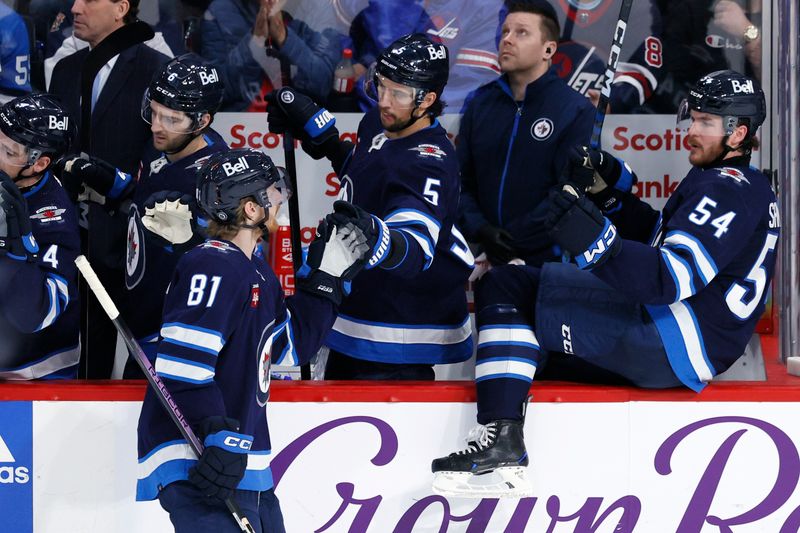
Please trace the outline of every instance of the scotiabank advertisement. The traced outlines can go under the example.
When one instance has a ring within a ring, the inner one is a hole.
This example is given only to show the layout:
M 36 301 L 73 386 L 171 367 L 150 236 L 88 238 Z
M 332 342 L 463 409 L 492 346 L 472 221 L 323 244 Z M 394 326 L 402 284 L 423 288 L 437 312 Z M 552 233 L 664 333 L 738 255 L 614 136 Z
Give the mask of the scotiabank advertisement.
M 523 533 L 671 533 L 789 533 L 800 529 L 800 460 L 796 402 L 727 402 L 665 401 L 593 403 L 535 402 L 529 408 L 524 432 L 531 463 L 528 470 L 536 496 L 522 499 L 472 499 L 440 497 L 431 491 L 430 460 L 464 446 L 462 439 L 475 421 L 474 403 L 370 402 L 271 402 L 267 408 L 274 448 L 271 465 L 288 532 L 409 533 Z M 173 531 L 167 516 L 157 502 L 135 503 L 136 424 L 141 403 L 136 401 L 35 402 L 0 403 L 0 531 L 18 533 L 145 533 Z

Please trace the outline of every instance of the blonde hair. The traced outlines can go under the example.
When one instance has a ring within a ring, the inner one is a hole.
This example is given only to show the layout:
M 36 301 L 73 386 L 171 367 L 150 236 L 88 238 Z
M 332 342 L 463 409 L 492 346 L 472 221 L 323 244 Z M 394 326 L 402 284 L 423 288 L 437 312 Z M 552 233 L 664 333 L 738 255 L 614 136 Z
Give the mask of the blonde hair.
M 212 219 L 209 222 L 207 233 L 209 237 L 216 239 L 230 240 L 237 235 L 241 228 L 240 227 L 246 220 L 244 209 L 245 203 L 249 201 L 256 202 L 255 197 L 249 196 L 241 199 L 239 205 L 236 210 L 235 220 L 227 223 L 222 223 Z

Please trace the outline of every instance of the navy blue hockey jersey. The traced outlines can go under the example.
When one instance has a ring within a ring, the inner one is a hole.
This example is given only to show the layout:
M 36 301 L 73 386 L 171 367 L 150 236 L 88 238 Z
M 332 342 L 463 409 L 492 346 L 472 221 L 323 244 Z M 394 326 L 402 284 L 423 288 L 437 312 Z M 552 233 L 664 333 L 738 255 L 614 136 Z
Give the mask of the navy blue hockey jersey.
M 75 208 L 54 176 L 48 172 L 36 185 L 23 193 L 27 203 L 34 237 L 39 245 L 39 255 L 35 262 L 16 261 L 0 254 L 0 379 L 73 378 L 77 376 L 77 366 L 80 354 L 79 337 L 79 309 L 77 285 L 77 269 L 74 263 L 80 249 L 79 232 Z
M 238 420 L 240 433 L 254 436 L 248 456 L 247 469 L 238 489 L 262 491 L 273 487 L 272 475 L 269 467 L 271 447 L 265 407 L 269 397 L 270 364 L 295 365 L 305 363 L 316 353 L 335 316 L 334 305 L 327 300 L 301 291 L 285 300 L 278 280 L 267 264 L 257 257 L 248 258 L 238 247 L 227 241 L 209 240 L 183 255 L 177 265 L 166 298 L 155 369 L 189 423 L 196 429 L 202 420 L 211 416 L 226 416 Z M 198 459 L 149 388 L 139 418 L 137 500 L 155 499 L 160 489 L 172 482 L 185 479 Z
M 723 166 L 713 168 L 693 168 L 668 200 L 654 229 L 652 246 L 623 239 L 620 254 L 591 272 L 646 307 L 658 330 L 673 370 L 686 386 L 698 391 L 717 374 L 725 370 L 742 354 L 762 312 L 774 270 L 780 226 L 776 198 L 766 177 L 757 170 L 743 166 Z M 610 216 L 625 235 L 624 211 L 640 201 L 631 196 L 620 211 Z M 722 162 L 732 165 L 741 163 L 744 158 Z
M 123 311 L 125 319 L 137 339 L 149 355 L 158 339 L 165 293 L 180 255 L 170 247 L 166 247 L 148 237 L 141 220 L 144 213 L 144 203 L 152 194 L 162 191 L 176 191 L 190 195 L 194 200 L 196 187 L 197 171 L 211 154 L 229 149 L 223 140 L 204 135 L 208 146 L 175 162 L 170 162 L 163 153 L 143 160 L 141 175 L 135 186 L 128 221 L 125 283 L 127 290 Z M 199 211 L 193 206 L 193 213 L 199 217 Z
M 352 284 L 352 293 L 343 303 L 333 329 L 325 341 L 329 347 L 356 358 L 389 363 L 449 363 L 466 360 L 472 353 L 471 327 L 467 310 L 465 287 L 474 260 L 461 234 L 455 226 L 459 193 L 458 167 L 453 147 L 438 121 L 423 130 L 399 139 L 386 139 L 376 108 L 367 113 L 359 125 L 357 146 L 341 172 L 341 198 L 349 201 L 384 220 L 390 229 L 399 231 L 409 244 L 407 257 L 391 271 L 379 268 L 361 271 Z

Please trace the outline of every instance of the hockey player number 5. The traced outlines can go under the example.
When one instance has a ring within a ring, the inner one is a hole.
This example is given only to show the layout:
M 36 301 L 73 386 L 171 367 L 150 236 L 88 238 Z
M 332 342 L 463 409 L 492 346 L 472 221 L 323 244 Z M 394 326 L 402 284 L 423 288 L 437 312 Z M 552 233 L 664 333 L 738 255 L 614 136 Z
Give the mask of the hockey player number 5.
M 766 270 L 763 265 L 766 258 L 770 252 L 774 251 L 778 238 L 778 234 L 768 232 L 765 243 L 753 267 L 745 279 L 753 284 L 752 289 L 744 286 L 738 283 L 733 283 L 726 294 L 726 303 L 733 314 L 743 321 L 749 319 L 761 300 L 766 286 L 767 274 Z M 746 301 L 747 294 L 751 294 L 750 300 Z
M 189 295 L 187 301 L 187 306 L 196 306 L 203 302 L 205 294 L 205 290 L 207 283 L 207 276 L 203 274 L 196 274 L 191 278 Z M 206 307 L 211 307 L 215 300 L 221 279 L 220 275 L 211 277 L 211 288 Z
M 438 206 L 438 201 L 439 195 L 438 191 L 433 190 L 433 187 L 439 187 L 441 183 L 440 179 L 428 178 L 425 184 L 423 194 L 427 201 L 433 205 Z

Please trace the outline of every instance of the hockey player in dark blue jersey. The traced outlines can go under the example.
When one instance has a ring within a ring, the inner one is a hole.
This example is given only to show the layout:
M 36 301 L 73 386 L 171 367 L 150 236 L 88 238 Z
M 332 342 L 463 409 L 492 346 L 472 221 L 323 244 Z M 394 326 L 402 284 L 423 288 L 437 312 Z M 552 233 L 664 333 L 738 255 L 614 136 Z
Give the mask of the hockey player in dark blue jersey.
M 203 219 L 198 210 L 194 198 L 198 170 L 205 160 L 217 152 L 228 150 L 227 145 L 210 126 L 222 100 L 224 88 L 217 70 L 196 55 L 188 54 L 168 62 L 154 78 L 142 101 L 142 118 L 152 127 L 154 151 L 149 151 L 142 164 L 140 177 L 133 187 L 128 222 L 125 282 L 127 292 L 121 311 L 147 356 L 154 358 L 165 292 L 180 255 L 204 240 Z M 138 375 L 138 368 L 131 359 L 127 371 Z
M 48 95 L 32 95 L 17 98 L 0 107 L 0 379 L 75 378 L 80 354 L 79 335 L 79 309 L 77 291 L 77 272 L 74 262 L 80 248 L 76 213 L 67 195 L 50 171 L 51 163 L 67 151 L 75 136 L 75 126 L 60 105 Z
M 570 88 L 551 67 L 552 58 L 557 49 L 559 29 L 555 11 L 545 0 L 508 2 L 509 15 L 503 20 L 498 61 L 504 75 L 478 89 L 467 105 L 460 126 L 457 151 L 460 163 L 462 184 L 459 225 L 468 241 L 477 243 L 493 266 L 518 258 L 533 266 L 560 256 L 542 225 L 547 209 L 547 193 L 558 179 L 572 145 L 588 143 L 595 112 L 588 99 Z
M 476 369 L 479 429 L 466 450 L 433 461 L 434 490 L 447 494 L 524 496 L 530 490 L 521 478 L 529 461 L 523 440 L 524 402 L 535 373 L 553 366 L 562 368 L 559 379 L 591 377 L 592 382 L 621 382 L 645 388 L 687 387 L 699 393 L 715 375 L 729 368 L 744 351 L 761 313 L 774 269 L 780 227 L 776 199 L 767 177 L 749 165 L 751 148 L 758 142 L 754 134 L 766 117 L 764 93 L 753 80 L 732 71 L 718 71 L 699 80 L 679 113 L 679 119 L 689 118 L 688 138 L 692 168 L 660 213 L 629 192 L 633 177 L 625 166 L 605 152 L 577 148 L 565 172 L 567 184 L 552 194 L 547 224 L 555 241 L 571 254 L 578 266 L 554 262 L 541 269 L 509 266 L 489 271 L 476 290 L 476 303 L 479 340 Z M 481 493 L 470 483 L 474 475 L 497 471 L 509 484 L 485 484 Z
M 282 132 L 291 129 L 308 153 L 317 158 L 328 157 L 341 180 L 341 197 L 371 213 L 382 222 L 384 237 L 381 260 L 368 266 L 355 283 L 325 344 L 331 349 L 326 370 L 327 379 L 434 379 L 433 364 L 461 362 L 472 356 L 472 340 L 464 287 L 474 262 L 466 243 L 455 225 L 459 190 L 458 169 L 454 150 L 437 118 L 442 108 L 439 98 L 448 78 L 448 49 L 417 33 L 399 38 L 382 52 L 369 79 L 378 106 L 367 113 L 359 125 L 357 146 L 340 141 L 332 116 L 303 95 L 286 88 L 271 95 L 269 118 L 271 131 Z
M 155 369 L 180 409 L 206 447 L 198 459 L 150 389 L 146 394 L 138 426 L 139 471 L 136 500 L 160 500 L 177 531 L 239 531 L 223 501 L 232 495 L 258 532 L 284 532 L 284 526 L 269 467 L 271 447 L 265 408 L 270 394 L 270 364 L 302 365 L 315 354 L 336 316 L 336 309 L 351 280 L 367 260 L 365 254 L 375 247 L 378 228 L 369 216 L 356 210 L 351 217 L 341 213 L 327 217 L 319 226 L 317 239 L 310 245 L 308 258 L 297 279 L 298 293 L 285 299 L 277 278 L 264 260 L 253 253 L 263 232 L 277 229 L 276 212 L 288 194 L 280 171 L 264 153 L 244 149 L 214 154 L 202 167 L 197 184 L 197 201 L 210 221 L 208 231 L 210 239 L 182 256 L 172 277 L 166 298 Z

